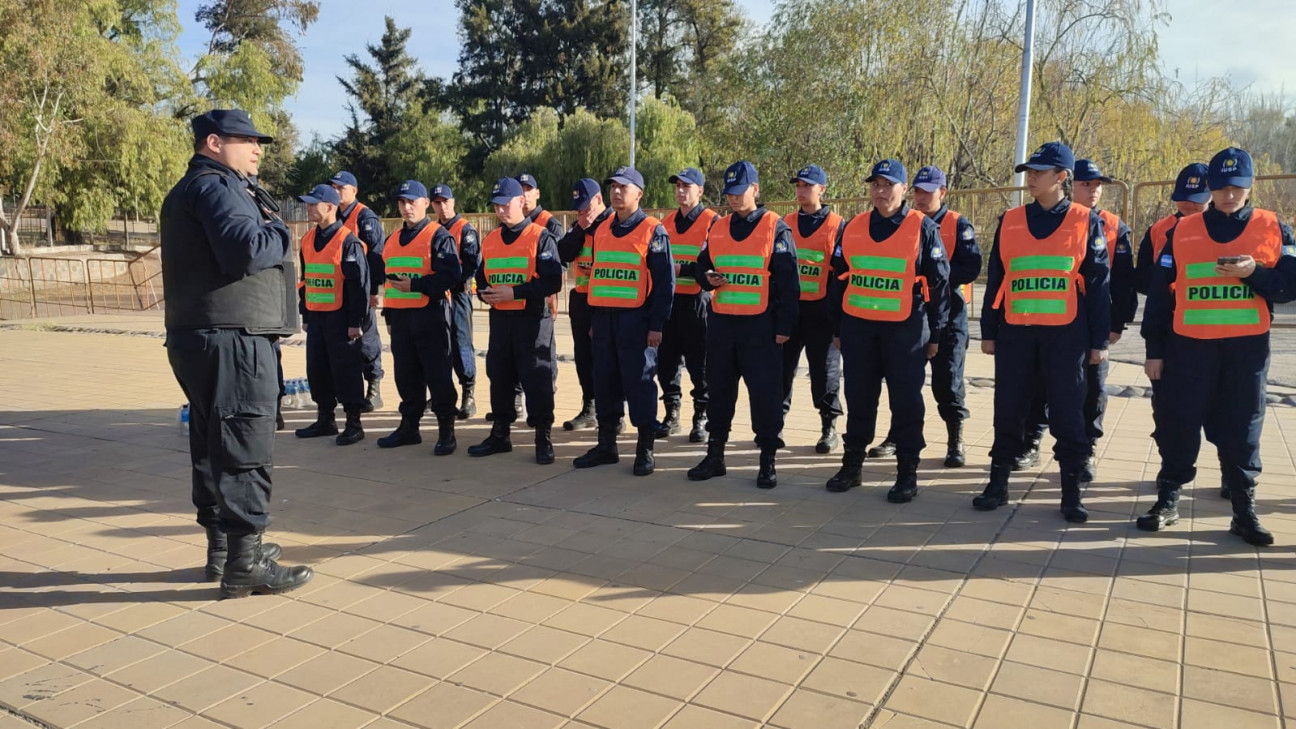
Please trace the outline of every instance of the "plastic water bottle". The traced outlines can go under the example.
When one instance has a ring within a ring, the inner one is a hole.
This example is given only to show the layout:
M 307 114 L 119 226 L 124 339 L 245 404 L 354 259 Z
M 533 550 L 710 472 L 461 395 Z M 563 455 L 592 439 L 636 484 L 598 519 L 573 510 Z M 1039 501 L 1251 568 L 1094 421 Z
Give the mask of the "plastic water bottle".
M 190 429 L 190 408 L 188 402 L 180 406 L 178 414 L 178 428 L 181 435 L 188 437 Z
M 300 389 L 299 389 L 302 408 L 309 408 L 314 403 L 310 395 L 311 391 L 309 381 L 308 379 L 302 378 Z
M 295 409 L 301 408 L 302 404 L 301 391 L 301 385 L 299 380 L 295 379 L 290 382 L 289 392 L 290 406 Z

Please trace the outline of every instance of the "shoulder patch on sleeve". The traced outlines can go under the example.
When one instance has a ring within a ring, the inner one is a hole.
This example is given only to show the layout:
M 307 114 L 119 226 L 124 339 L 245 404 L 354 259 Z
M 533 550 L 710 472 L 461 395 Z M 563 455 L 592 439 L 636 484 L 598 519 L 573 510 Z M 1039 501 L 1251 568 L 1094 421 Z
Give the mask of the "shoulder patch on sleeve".
M 1116 252 L 1123 254 L 1130 252 L 1130 247 L 1126 244 L 1122 243 L 1118 243 L 1116 247 Z
M 1162 267 L 1171 268 L 1174 264 L 1173 258 L 1168 254 L 1163 254 L 1159 260 L 1159 265 Z
M 930 250 L 930 257 L 934 260 L 939 260 L 944 258 L 944 252 L 942 246 L 933 246 Z
M 345 262 L 357 262 L 358 258 L 353 252 L 347 255 L 344 259 Z
M 475 231 L 469 230 L 464 233 L 463 238 L 463 242 L 466 244 L 472 244 L 477 242 L 477 235 Z
M 779 240 L 775 242 L 774 248 L 775 252 L 782 253 L 787 253 L 789 249 L 787 244 L 784 240 Z
M 961 236 L 961 240 L 968 241 L 973 240 L 975 236 L 975 232 L 971 225 L 968 225 L 964 230 Z
M 650 251 L 655 253 L 659 253 L 664 252 L 665 246 L 662 240 L 654 237 L 654 238 L 650 244 Z
M 843 257 L 842 247 L 840 243 L 835 246 L 833 254 L 834 257 L 842 258 Z
M 1107 246 L 1107 242 L 1105 236 L 1095 236 L 1090 244 L 1094 250 L 1104 250 Z
M 1296 246 L 1284 246 L 1282 249 L 1282 256 L 1296 256 Z
M 553 256 L 552 251 L 546 250 L 540 252 L 537 256 L 539 260 L 550 260 Z

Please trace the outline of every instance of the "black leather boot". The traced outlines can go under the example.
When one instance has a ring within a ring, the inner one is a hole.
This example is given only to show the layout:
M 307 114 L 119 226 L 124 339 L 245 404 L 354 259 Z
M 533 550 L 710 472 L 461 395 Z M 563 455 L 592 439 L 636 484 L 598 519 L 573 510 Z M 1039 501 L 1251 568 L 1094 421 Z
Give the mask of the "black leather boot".
M 1008 485 L 1009 474 L 1012 470 L 1012 465 L 1007 463 L 998 463 L 992 462 L 990 471 L 989 482 L 981 494 L 973 498 L 973 505 L 976 510 L 991 511 L 1005 505 L 1009 502 Z
M 828 454 L 838 447 L 839 441 L 838 435 L 835 426 L 836 416 L 828 415 L 821 415 L 821 436 L 815 446 L 815 452 L 821 454 Z
M 887 492 L 887 500 L 891 503 L 907 503 L 913 500 L 918 491 L 917 474 L 920 458 L 911 456 L 906 456 L 897 458 L 897 477 L 893 487 Z
M 551 438 L 552 424 L 543 424 L 535 426 L 535 459 L 537 464 L 544 465 L 549 465 L 555 463 L 555 456 Z
M 334 408 L 325 409 L 321 407 L 318 409 L 317 420 L 312 424 L 296 430 L 295 435 L 299 438 L 312 438 L 335 435 L 339 432 L 336 424 Z
M 1138 530 L 1156 532 L 1178 523 L 1180 517 L 1177 507 L 1181 485 L 1160 477 L 1157 481 L 1157 500 L 1149 511 L 1135 520 Z
M 842 465 L 839 471 L 827 481 L 826 487 L 829 492 L 841 493 L 860 486 L 862 482 L 862 466 L 865 459 L 865 450 L 861 448 L 846 447 L 842 459 Z
M 1238 486 L 1230 488 L 1230 494 L 1234 512 L 1229 531 L 1233 534 L 1241 536 L 1244 541 L 1254 546 L 1270 546 L 1274 543 L 1273 535 L 1260 524 L 1254 508 L 1254 498 L 1255 486 L 1245 487 Z
M 616 427 L 600 423 L 598 430 L 596 445 L 581 456 L 574 459 L 573 466 L 580 469 L 589 468 L 598 466 L 615 464 L 619 462 L 619 456 L 616 443 Z
M 435 456 L 443 456 L 453 454 L 457 448 L 457 442 L 455 430 L 455 422 L 459 415 L 437 416 L 438 426 L 438 438 L 434 446 L 433 452 Z
M 461 404 L 456 414 L 456 418 L 460 420 L 465 420 L 470 418 L 476 413 L 475 396 L 475 384 L 464 384 L 462 388 Z
M 298 588 L 313 579 L 313 570 L 308 566 L 281 566 L 268 556 L 262 545 L 261 532 L 245 535 L 228 537 L 228 553 L 221 582 L 221 599 L 240 598 L 253 594 L 278 594 Z
M 1061 489 L 1062 493 L 1060 510 L 1065 520 L 1070 523 L 1083 523 L 1087 521 L 1089 516 L 1081 501 L 1081 469 L 1072 467 L 1061 470 Z
M 596 427 L 597 423 L 594 400 L 589 399 L 584 401 L 581 411 L 569 421 L 564 422 L 562 426 L 564 430 L 570 431 L 590 429 Z
M 360 410 L 356 409 L 349 409 L 346 413 L 345 428 L 335 439 L 336 444 L 340 446 L 350 445 L 358 442 L 364 439 L 365 435 L 361 422 Z
M 1015 458 L 1012 464 L 1011 471 L 1019 471 L 1038 466 L 1040 459 L 1040 449 L 1041 437 L 1029 436 L 1025 442 L 1025 447 L 1022 453 Z
M 878 458 L 894 456 L 896 451 L 895 443 L 887 439 L 880 443 L 876 446 L 868 450 L 867 454 L 868 458 Z
M 469 455 L 475 457 L 483 457 L 500 453 L 511 452 L 512 448 L 510 436 L 510 423 L 495 421 L 487 438 L 477 445 L 471 446 L 467 449 Z
M 757 478 L 757 487 L 763 489 L 771 489 L 777 487 L 776 458 L 777 449 L 769 448 L 762 448 L 759 457 L 759 468 Z
M 208 542 L 207 549 L 207 560 L 204 571 L 205 581 L 212 582 L 219 581 L 223 575 L 228 552 L 228 540 L 221 527 L 205 527 Z M 262 554 L 268 559 L 278 559 L 282 551 L 280 545 L 263 541 L 261 548 Z
M 378 439 L 377 444 L 379 448 L 392 448 L 420 444 L 422 440 L 419 430 L 419 419 L 403 416 L 401 422 L 397 429 L 388 435 Z
M 655 427 L 655 438 L 663 438 L 679 433 L 681 429 L 680 420 L 680 403 L 670 403 L 665 406 L 665 418 Z
M 726 475 L 727 471 L 724 457 L 726 441 L 713 436 L 707 447 L 707 454 L 699 464 L 687 472 L 687 479 L 695 481 L 702 481 L 712 478 Z
M 368 381 L 367 391 L 365 397 L 364 403 L 361 409 L 361 413 L 370 412 L 383 406 L 383 400 L 381 394 L 381 379 L 376 378 L 372 380 Z
M 963 437 L 963 420 L 955 420 L 947 423 L 947 432 L 948 442 L 947 451 L 943 465 L 948 468 L 957 468 L 966 465 L 965 448 Z
M 706 405 L 694 402 L 694 414 L 692 420 L 692 427 L 689 434 L 689 442 L 694 443 L 700 443 L 705 442 L 707 437 L 706 430 L 707 420 Z
M 655 428 L 649 427 L 639 429 L 633 470 L 634 476 L 645 476 L 650 475 L 654 472 L 655 466 L 653 451 L 654 442 L 656 438 Z M 675 425 L 678 432 L 678 417 Z M 678 408 L 675 413 L 678 415 Z
M 1090 440 L 1089 452 L 1079 472 L 1079 479 L 1081 483 L 1090 483 L 1096 478 L 1097 468 L 1096 449 L 1097 445 L 1095 441 Z

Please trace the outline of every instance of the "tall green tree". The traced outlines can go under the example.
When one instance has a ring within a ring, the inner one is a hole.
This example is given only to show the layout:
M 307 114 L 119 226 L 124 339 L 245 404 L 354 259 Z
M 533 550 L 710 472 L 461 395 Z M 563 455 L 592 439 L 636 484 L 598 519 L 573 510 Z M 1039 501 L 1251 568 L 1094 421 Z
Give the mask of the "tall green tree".
M 749 25 L 738 6 L 731 0 L 644 0 L 638 4 L 639 26 L 638 62 L 640 76 L 651 93 L 658 98 L 671 95 L 704 126 L 715 106 L 715 85 L 722 83 L 727 67 L 733 63 L 736 50 L 750 33 Z

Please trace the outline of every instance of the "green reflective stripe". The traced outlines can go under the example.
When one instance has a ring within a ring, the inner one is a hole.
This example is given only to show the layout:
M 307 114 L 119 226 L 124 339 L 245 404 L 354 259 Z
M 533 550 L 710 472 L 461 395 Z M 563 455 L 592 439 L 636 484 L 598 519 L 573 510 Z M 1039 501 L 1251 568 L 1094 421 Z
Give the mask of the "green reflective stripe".
M 675 258 L 687 257 L 695 259 L 700 253 L 702 247 L 695 245 L 688 245 L 671 243 L 671 252 Z
M 1188 325 L 1252 325 L 1259 324 L 1261 320 L 1259 310 L 1254 308 L 1244 309 L 1190 309 L 1183 312 L 1183 322 Z M 1216 264 L 1209 264 L 1213 267 Z
M 1067 301 L 1058 299 L 1019 299 L 1010 301 L 1010 309 L 1012 313 L 1031 314 L 1065 314 L 1067 309 Z
M 798 260 L 811 262 L 814 263 L 820 263 L 827 257 L 823 251 L 810 249 L 797 249 L 797 256 Z
M 723 304 L 740 305 L 749 305 L 754 306 L 760 304 L 761 296 L 759 292 L 735 291 L 727 291 L 722 289 L 715 292 L 715 297 L 717 301 Z
M 386 266 L 390 268 L 404 268 L 423 269 L 424 260 L 420 257 L 414 256 L 393 256 L 386 261 Z
M 635 299 L 639 296 L 638 288 L 633 287 L 616 286 L 601 284 L 596 284 L 590 287 L 590 296 L 594 298 Z
M 1215 271 L 1217 264 L 1216 262 L 1204 262 L 1198 263 L 1187 264 L 1185 273 L 1188 279 L 1214 278 L 1218 278 L 1219 274 Z
M 743 255 L 719 255 L 714 258 L 713 262 L 717 268 L 757 268 L 762 269 L 766 267 L 766 262 L 763 256 Z
M 581 248 L 579 257 L 585 258 L 589 258 L 593 256 L 593 251 L 592 246 L 587 244 Z
M 808 281 L 804 279 L 800 281 L 800 291 L 804 293 L 818 293 L 821 288 L 818 281 Z
M 526 269 L 530 267 L 530 259 L 527 257 L 500 257 L 486 260 L 485 264 L 487 271 L 505 269 Z
M 854 294 L 848 295 L 848 303 L 851 307 L 863 309 L 898 312 L 901 307 L 901 301 L 897 298 L 887 298 L 871 297 Z
M 305 294 L 307 303 L 335 303 L 336 299 L 336 295 L 332 293 L 315 293 L 309 292 Z
M 590 279 L 589 275 L 578 275 L 575 277 L 576 285 L 579 286 L 588 286 Z
M 888 257 L 862 255 L 850 257 L 850 267 L 859 270 L 876 270 L 892 272 L 906 272 L 911 263 L 905 259 Z
M 335 270 L 335 266 L 333 264 L 321 263 L 307 263 L 305 266 L 305 273 L 329 274 L 333 274 Z
M 423 294 L 415 292 L 404 292 L 391 288 L 386 288 L 384 295 L 386 298 L 393 299 L 419 299 L 423 297 Z
M 636 253 L 625 251 L 597 251 L 593 254 L 595 263 L 606 263 L 621 264 L 638 265 L 642 262 L 642 257 Z
M 1013 258 L 1008 266 L 1010 271 L 1044 270 L 1071 271 L 1074 266 L 1074 259 L 1069 256 L 1039 256 L 1024 256 Z

